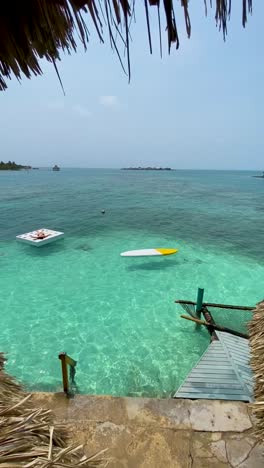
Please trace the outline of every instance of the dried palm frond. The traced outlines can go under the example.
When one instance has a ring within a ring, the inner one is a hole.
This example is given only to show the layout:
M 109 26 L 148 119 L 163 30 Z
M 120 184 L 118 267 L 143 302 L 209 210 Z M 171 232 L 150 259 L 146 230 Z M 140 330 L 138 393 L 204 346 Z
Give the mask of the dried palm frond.
M 106 465 L 102 457 L 104 450 L 94 456 L 88 458 L 82 455 L 82 446 L 76 446 L 76 444 L 69 444 L 69 439 L 66 426 L 54 424 L 54 419 L 52 413 L 48 410 L 41 408 L 34 408 L 31 404 L 30 399 L 31 395 L 27 395 L 18 383 L 4 371 L 4 364 L 5 360 L 4 356 L 0 352 L 0 468 L 18 468 L 22 467 L 27 468 L 53 468 L 62 467 L 66 468 L 81 467 L 87 467 L 91 468 Z
M 29 78 L 32 74 L 37 75 L 42 73 L 39 62 L 42 57 L 53 63 L 58 74 L 56 62 L 59 58 L 60 50 L 69 52 L 75 51 L 77 47 L 74 36 L 76 32 L 86 50 L 89 38 L 87 22 L 92 22 L 101 41 L 104 42 L 104 28 L 109 34 L 111 45 L 117 53 L 122 64 L 122 61 L 115 38 L 117 33 L 127 51 L 127 69 L 130 78 L 130 34 L 131 18 L 135 9 L 136 0 L 2 0 L 0 8 L 0 90 L 7 89 L 6 78 L 10 79 L 13 73 L 19 80 L 22 73 Z M 168 36 L 168 47 L 170 52 L 172 43 L 179 47 L 179 39 L 174 4 L 180 4 L 183 10 L 187 35 L 191 36 L 191 23 L 189 13 L 189 0 L 176 1 L 172 0 L 163 0 L 162 4 L 164 10 L 166 22 L 164 26 Z M 231 0 L 214 0 L 215 6 L 215 19 L 225 38 L 227 30 L 227 22 L 231 13 Z M 144 0 L 146 20 L 150 50 L 152 51 L 149 10 L 148 5 L 156 7 L 158 11 L 160 45 L 161 49 L 161 39 L 160 0 Z M 242 23 L 244 27 L 247 20 L 247 14 L 252 12 L 252 0 L 242 0 Z M 204 0 L 206 12 L 207 12 L 207 0 Z M 212 7 L 212 0 L 209 1 Z
M 249 325 L 249 336 L 251 351 L 251 366 L 253 370 L 255 379 L 254 393 L 255 399 L 255 404 L 252 405 L 253 411 L 256 417 L 257 425 L 256 434 L 263 439 L 264 437 L 264 358 L 263 360 L 264 352 L 264 301 L 255 306 L 257 307 L 253 312 L 253 318 Z

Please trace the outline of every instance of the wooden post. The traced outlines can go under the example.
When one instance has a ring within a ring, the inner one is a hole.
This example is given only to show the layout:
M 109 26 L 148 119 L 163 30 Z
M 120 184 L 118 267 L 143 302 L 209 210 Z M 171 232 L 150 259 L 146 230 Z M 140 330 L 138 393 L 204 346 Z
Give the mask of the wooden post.
M 200 288 L 198 288 L 197 299 L 196 310 L 196 314 L 199 319 L 201 316 L 201 312 L 203 304 L 203 301 L 204 289 Z
M 68 378 L 67 361 L 67 355 L 64 351 L 63 353 L 60 353 L 59 356 L 58 356 L 61 361 L 62 370 L 62 374 L 63 386 L 64 391 L 68 396 L 69 392 Z

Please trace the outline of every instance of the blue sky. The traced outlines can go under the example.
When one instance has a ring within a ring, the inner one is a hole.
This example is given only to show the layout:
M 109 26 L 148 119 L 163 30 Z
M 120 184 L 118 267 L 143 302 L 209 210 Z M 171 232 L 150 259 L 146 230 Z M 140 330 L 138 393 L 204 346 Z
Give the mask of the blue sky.
M 79 54 L 63 55 L 58 65 L 66 93 L 64 97 L 52 64 L 42 61 L 43 76 L 29 80 L 23 79 L 21 85 L 14 79 L 8 83 L 8 89 L 0 94 L 1 106 L 0 122 L 1 128 L 1 159 L 39 166 L 49 166 L 56 163 L 64 167 L 121 167 L 129 165 L 159 165 L 182 169 L 243 169 L 264 170 L 263 149 L 263 97 L 264 70 L 262 36 L 264 4 L 257 0 L 253 2 L 253 16 L 249 18 L 246 29 L 241 26 L 241 1 L 233 2 L 233 13 L 228 28 L 228 36 L 225 42 L 215 26 L 214 11 L 209 8 L 208 17 L 204 17 L 203 0 L 190 2 L 192 26 L 192 36 L 189 41 L 186 37 L 180 3 L 176 2 L 176 9 L 179 13 L 180 48 L 177 52 L 172 46 L 171 56 L 167 54 L 166 34 L 163 20 L 163 59 L 160 58 L 158 36 L 156 11 L 152 8 L 151 20 L 153 35 L 153 56 L 149 54 L 147 34 L 141 2 L 138 2 L 137 21 L 132 27 L 131 61 L 132 75 L 130 85 L 119 64 L 117 57 L 111 50 L 106 37 L 106 45 L 101 45 L 92 27 L 93 36 L 86 53 L 79 47 Z

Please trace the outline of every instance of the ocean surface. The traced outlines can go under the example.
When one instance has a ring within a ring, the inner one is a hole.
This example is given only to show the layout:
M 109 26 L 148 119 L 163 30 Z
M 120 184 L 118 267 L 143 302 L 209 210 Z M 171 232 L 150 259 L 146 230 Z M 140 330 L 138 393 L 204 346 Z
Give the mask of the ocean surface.
M 251 172 L 198 171 L 142 172 L 115 170 L 63 169 L 59 173 L 45 170 L 16 172 L 0 171 L 0 310 L 1 316 L 0 349 L 8 355 L 7 369 L 31 390 L 56 391 L 61 390 L 61 373 L 58 352 L 65 351 L 78 361 L 76 379 L 77 388 L 81 393 L 166 397 L 174 392 L 207 347 L 209 340 L 207 330 L 197 330 L 193 324 L 180 318 L 182 309 L 173 302 L 177 299 L 195 300 L 198 287 L 205 288 L 205 301 L 244 305 L 254 305 L 264 297 L 264 180 L 253 178 Z M 16 242 L 15 236 L 42 227 L 65 231 L 65 239 L 38 249 Z M 120 253 L 127 250 L 156 247 L 178 248 L 179 252 L 174 256 L 157 258 L 121 258 Z

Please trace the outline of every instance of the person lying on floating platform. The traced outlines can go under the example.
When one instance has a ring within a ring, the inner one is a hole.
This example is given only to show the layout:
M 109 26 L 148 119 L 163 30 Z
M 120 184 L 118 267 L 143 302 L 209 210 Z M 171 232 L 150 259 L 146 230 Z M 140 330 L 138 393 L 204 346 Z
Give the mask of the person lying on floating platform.
M 64 233 L 45 228 L 40 228 L 40 229 L 23 234 L 16 236 L 16 240 L 22 242 L 39 247 L 58 240 L 64 237 Z
M 37 231 L 35 236 L 30 236 L 34 239 L 44 239 L 49 236 L 51 235 L 49 233 L 45 233 L 43 230 L 39 230 Z

